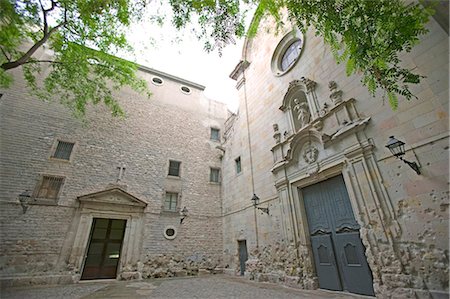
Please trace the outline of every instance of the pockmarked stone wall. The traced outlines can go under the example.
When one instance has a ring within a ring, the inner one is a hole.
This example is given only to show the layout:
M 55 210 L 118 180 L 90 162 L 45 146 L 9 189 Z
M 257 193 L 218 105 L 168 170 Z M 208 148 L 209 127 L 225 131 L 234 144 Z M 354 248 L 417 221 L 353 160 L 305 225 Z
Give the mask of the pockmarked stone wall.
M 216 147 L 221 143 L 210 139 L 211 127 L 222 130 L 227 113 L 226 105 L 207 98 L 203 95 L 204 86 L 144 67 L 138 72 L 147 81 L 152 94 L 150 98 L 125 88 L 115 94 L 127 115 L 124 119 L 112 117 L 107 109 L 101 106 L 88 107 L 85 120 L 76 119 L 67 108 L 59 103 L 62 99 L 55 95 L 54 102 L 45 103 L 29 95 L 18 69 L 15 73 L 15 84 L 9 89 L 1 90 L 0 108 L 0 178 L 1 231 L 0 258 L 1 263 L 0 278 L 5 285 L 45 282 L 45 278 L 53 277 L 51 283 L 78 280 L 82 272 L 93 217 L 127 219 L 126 237 L 135 243 L 126 245 L 126 253 L 136 255 L 125 259 L 129 264 L 120 263 L 118 273 L 127 272 L 129 276 L 142 276 L 143 267 L 138 269 L 138 264 L 151 263 L 153 256 L 164 254 L 185 259 L 195 254 L 217 260 L 222 252 L 221 183 L 210 183 L 210 167 L 221 168 L 220 151 Z M 78 197 L 114 188 L 121 188 L 144 203 L 146 207 L 131 218 L 126 206 L 95 203 L 81 211 Z M 42 175 L 55 175 L 65 178 L 57 201 L 32 199 L 25 214 L 23 212 L 17 196 L 26 189 L 35 194 Z M 58 140 L 76 143 L 69 161 L 51 158 Z M 165 192 L 178 193 L 178 203 L 175 212 L 164 210 Z M 169 159 L 181 162 L 179 177 L 168 177 Z M 165 239 L 164 232 L 168 226 L 173 227 L 177 234 L 174 240 Z M 180 224 L 180 212 L 185 206 L 188 211 L 186 218 Z M 151 83 L 154 76 L 163 80 L 162 86 Z M 190 88 L 190 93 L 181 91 L 182 86 Z
M 272 26 L 270 19 L 263 22 L 256 37 L 246 41 L 241 61 L 230 76 L 236 81 L 240 99 L 239 113 L 225 142 L 224 173 L 233 184 L 223 195 L 225 261 L 234 274 L 241 269 L 238 240 L 247 240 L 249 258 L 246 264 L 246 275 L 252 279 L 295 282 L 301 288 L 319 287 L 315 268 L 302 192 L 302 188 L 342 174 L 356 220 L 373 280 L 376 297 L 386 298 L 438 296 L 448 294 L 449 238 L 448 222 L 449 187 L 448 46 L 448 35 L 432 18 L 427 26 L 430 31 L 410 53 L 402 53 L 401 58 L 404 65 L 424 76 L 420 84 L 412 86 L 412 90 L 418 98 L 410 101 L 400 97 L 398 110 L 393 111 L 386 102 L 382 90 L 372 97 L 358 75 L 346 77 L 345 66 L 336 64 L 327 45 L 310 30 L 303 35 L 302 51 L 291 70 L 281 76 L 274 73 L 271 64 L 277 46 L 292 29 L 288 28 L 277 36 L 263 29 Z M 407 164 L 393 157 L 385 145 L 391 135 L 406 143 L 405 160 L 418 162 L 421 174 L 416 174 Z M 301 124 L 294 106 L 289 104 L 296 97 L 308 105 L 310 114 L 303 118 Z M 244 171 L 239 176 L 233 173 L 234 159 L 238 150 L 243 153 Z M 254 192 L 260 199 L 260 207 L 269 207 L 269 215 L 253 208 L 250 200 Z

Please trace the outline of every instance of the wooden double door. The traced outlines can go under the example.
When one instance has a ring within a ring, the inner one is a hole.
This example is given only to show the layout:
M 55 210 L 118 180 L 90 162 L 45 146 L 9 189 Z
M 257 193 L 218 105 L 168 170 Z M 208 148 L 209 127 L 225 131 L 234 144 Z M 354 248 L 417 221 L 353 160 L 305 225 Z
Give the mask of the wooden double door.
M 345 290 L 354 293 L 374 296 L 372 275 L 365 256 L 365 250 L 359 235 L 359 226 L 355 219 L 343 178 L 339 175 L 311 186 L 301 189 L 305 206 L 316 270 L 318 275 L 320 288 L 340 291 Z
M 94 218 L 90 235 L 90 239 L 86 258 L 81 280 L 94 279 L 103 279 L 116 278 L 118 265 L 120 258 L 126 224 L 126 220 L 114 219 Z

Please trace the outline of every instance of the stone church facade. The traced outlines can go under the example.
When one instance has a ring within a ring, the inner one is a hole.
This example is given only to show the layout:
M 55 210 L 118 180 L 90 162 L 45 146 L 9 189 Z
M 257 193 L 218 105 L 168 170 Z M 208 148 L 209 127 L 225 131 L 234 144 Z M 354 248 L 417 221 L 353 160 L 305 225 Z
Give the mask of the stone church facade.
M 320 288 L 393 298 L 445 298 L 448 294 L 449 198 L 448 33 L 432 19 L 428 25 L 430 31 L 412 51 L 401 56 L 404 63 L 426 77 L 413 90 L 419 100 L 400 100 L 398 111 L 393 111 L 379 93 L 372 97 L 356 75 L 347 78 L 344 66 L 335 63 L 327 46 L 311 30 L 303 34 L 292 28 L 276 36 L 261 29 L 256 37 L 245 41 L 242 58 L 232 73 L 240 97 L 239 113 L 228 115 L 224 105 L 205 98 L 200 85 L 154 70 L 143 68 L 139 71 L 149 82 L 153 95 L 149 100 L 130 90 L 123 90 L 117 95 L 129 116 L 124 120 L 112 119 L 102 107 L 91 107 L 85 125 L 74 119 L 62 105 L 43 103 L 26 95 L 23 83 L 18 80 L 12 89 L 4 91 L 1 100 L 1 211 L 2 215 L 1 280 L 7 286 L 21 283 L 66 282 L 106 277 L 123 279 L 180 276 L 219 271 L 260 281 L 268 281 L 306 289 Z M 386 147 L 391 135 L 406 143 L 404 159 L 419 166 L 418 173 L 400 159 L 396 159 Z M 26 202 L 17 198 L 27 190 L 30 196 Z
M 403 63 L 426 77 L 413 89 L 419 100 L 400 100 L 398 111 L 393 111 L 379 92 L 373 98 L 361 84 L 359 76 L 346 77 L 344 65 L 337 65 L 322 40 L 311 31 L 303 34 L 294 30 L 286 30 L 277 37 L 260 30 L 258 36 L 244 43 L 242 58 L 231 74 L 240 93 L 239 113 L 232 119 L 233 125 L 224 135 L 223 192 L 224 259 L 233 266 L 226 272 L 237 273 L 243 270 L 251 279 L 273 282 L 310 289 L 319 287 L 382 297 L 409 297 L 448 296 L 448 220 L 449 216 L 448 153 L 449 144 L 448 117 L 448 34 L 432 19 L 429 25 L 430 31 L 410 53 L 402 55 Z M 420 166 L 420 175 L 399 159 L 395 158 L 386 147 L 391 135 L 407 144 L 404 159 Z M 256 209 L 252 203 L 256 196 L 259 201 Z M 248 258 L 246 263 L 239 262 Z

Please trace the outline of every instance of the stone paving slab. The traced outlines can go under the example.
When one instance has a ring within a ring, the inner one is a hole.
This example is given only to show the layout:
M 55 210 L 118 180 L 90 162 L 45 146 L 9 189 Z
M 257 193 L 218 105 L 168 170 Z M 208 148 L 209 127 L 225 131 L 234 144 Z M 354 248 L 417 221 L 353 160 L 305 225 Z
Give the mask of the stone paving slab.
M 0 298 L 7 299 L 62 298 L 98 299 L 109 298 L 115 299 L 122 298 L 150 298 L 154 299 L 203 298 L 219 299 L 224 298 L 274 299 L 272 298 L 288 299 L 303 298 L 307 299 L 348 298 L 374 298 L 341 292 L 333 292 L 322 290 L 300 290 L 269 283 L 259 283 L 250 281 L 244 278 L 221 275 L 193 277 L 143 280 L 139 281 L 92 281 L 69 285 L 10 288 L 2 290 Z

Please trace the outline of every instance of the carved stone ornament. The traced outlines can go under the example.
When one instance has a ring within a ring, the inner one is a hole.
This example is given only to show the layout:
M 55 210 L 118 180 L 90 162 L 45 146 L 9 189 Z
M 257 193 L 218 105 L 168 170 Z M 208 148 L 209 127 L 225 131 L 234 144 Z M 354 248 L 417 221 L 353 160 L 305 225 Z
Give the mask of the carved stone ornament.
M 280 134 L 278 124 L 274 123 L 276 124 L 273 124 L 273 128 L 274 132 L 273 137 L 275 141 L 277 144 L 281 142 L 281 132 Z
M 300 79 L 303 84 L 305 84 L 307 91 L 307 93 L 309 93 L 315 88 L 316 84 L 316 82 L 310 79 L 304 77 L 300 77 L 302 78 Z
M 305 102 L 300 103 L 298 99 L 294 99 L 294 104 L 293 109 L 296 114 L 296 117 L 298 121 L 298 128 L 300 129 L 307 125 L 310 121 L 310 114 L 308 104 Z
M 330 81 L 328 86 L 330 90 L 330 99 L 331 99 L 333 104 L 335 105 L 339 104 L 342 100 L 342 91 L 337 89 L 337 83 L 334 81 Z
M 325 102 L 322 107 L 322 108 L 319 112 L 319 116 L 321 117 L 325 116 L 328 111 L 328 104 Z
M 313 146 L 308 146 L 304 151 L 303 156 L 304 160 L 309 164 L 311 164 L 317 161 L 318 156 L 319 152 L 317 148 Z

